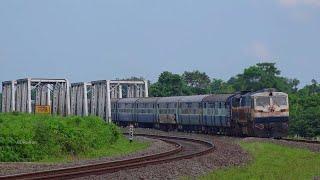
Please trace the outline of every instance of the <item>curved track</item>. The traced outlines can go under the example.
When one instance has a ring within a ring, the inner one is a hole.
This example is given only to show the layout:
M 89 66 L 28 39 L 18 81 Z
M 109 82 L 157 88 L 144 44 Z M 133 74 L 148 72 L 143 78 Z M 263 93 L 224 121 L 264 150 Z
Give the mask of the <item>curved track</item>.
M 303 139 L 299 139 L 285 138 L 281 138 L 280 140 L 290 141 L 295 142 L 300 142 L 314 144 L 320 144 L 320 141 L 310 140 Z
M 68 179 L 92 175 L 96 175 L 110 173 L 126 169 L 141 167 L 149 165 L 164 163 L 200 156 L 208 153 L 213 151 L 214 147 L 213 143 L 206 141 L 195 139 L 179 137 L 169 136 L 148 135 L 144 134 L 138 134 L 135 136 L 142 136 L 161 140 L 171 144 L 176 145 L 174 149 L 166 152 L 145 156 L 123 160 L 114 161 L 103 163 L 93 164 L 82 166 L 72 167 L 60 169 L 23 174 L 18 174 L 6 176 L 0 176 L 0 179 Z

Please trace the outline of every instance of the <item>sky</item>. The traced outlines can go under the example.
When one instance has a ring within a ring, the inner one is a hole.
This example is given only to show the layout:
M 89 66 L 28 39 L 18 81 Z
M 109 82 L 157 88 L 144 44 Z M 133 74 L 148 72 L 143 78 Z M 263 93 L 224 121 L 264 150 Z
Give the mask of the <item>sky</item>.
M 134 76 L 142 77 L 155 82 L 161 72 L 166 71 L 177 73 L 195 70 L 206 72 L 211 78 L 218 78 L 226 80 L 233 76 L 242 72 L 244 68 L 263 61 L 276 62 L 283 75 L 290 78 L 298 78 L 303 86 L 313 79 L 320 80 L 320 0 L 243 0 L 239 1 L 229 0 L 163 0 L 159 1 L 141 0 L 15 0 L 0 0 L 0 81 L 11 80 L 28 77 L 55 78 L 66 78 L 73 82 L 87 82 L 95 80 L 123 78 Z

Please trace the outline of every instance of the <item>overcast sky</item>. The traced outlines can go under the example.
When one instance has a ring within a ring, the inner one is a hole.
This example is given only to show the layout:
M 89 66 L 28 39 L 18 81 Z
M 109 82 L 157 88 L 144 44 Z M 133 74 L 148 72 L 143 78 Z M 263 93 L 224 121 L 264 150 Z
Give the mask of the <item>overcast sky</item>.
M 156 1 L 145 0 L 31 0 L 0 0 L 0 81 L 29 77 L 67 78 L 73 82 L 121 78 L 133 76 L 141 76 L 154 82 L 162 71 L 171 71 L 175 73 L 182 73 L 183 71 L 198 70 L 206 72 L 211 78 L 220 78 L 226 80 L 230 77 L 239 73 L 246 67 L 262 61 L 276 62 L 281 70 L 284 76 L 300 79 L 303 85 L 314 79 L 320 80 L 320 0 L 243 0 L 239 1 L 229 0 L 160 0 Z

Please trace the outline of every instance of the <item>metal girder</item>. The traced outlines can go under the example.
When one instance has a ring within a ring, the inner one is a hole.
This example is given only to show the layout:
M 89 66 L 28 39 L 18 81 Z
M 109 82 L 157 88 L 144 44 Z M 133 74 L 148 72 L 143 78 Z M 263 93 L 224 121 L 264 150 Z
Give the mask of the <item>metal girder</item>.
M 15 111 L 32 113 L 34 109 L 33 105 L 50 105 L 52 108 L 52 113 L 62 115 L 77 115 L 86 116 L 90 114 L 99 116 L 109 122 L 111 122 L 111 98 L 123 98 L 123 92 L 125 92 L 126 97 L 148 97 L 148 85 L 147 81 L 114 80 L 99 80 L 86 83 L 82 82 L 78 83 L 73 83 L 70 85 L 67 79 L 30 78 L 25 78 L 12 81 L 6 81 L 2 82 L 2 90 L 3 94 L 2 101 L 2 112 L 11 112 Z M 32 91 L 35 91 L 35 99 L 32 99 Z

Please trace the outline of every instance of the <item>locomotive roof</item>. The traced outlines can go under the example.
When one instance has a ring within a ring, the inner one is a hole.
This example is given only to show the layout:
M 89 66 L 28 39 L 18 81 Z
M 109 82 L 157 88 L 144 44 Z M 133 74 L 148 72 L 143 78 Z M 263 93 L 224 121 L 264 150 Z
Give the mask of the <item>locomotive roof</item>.
M 264 91 L 266 92 L 258 92 L 250 94 L 250 96 L 270 96 L 270 92 Z M 272 96 L 276 96 L 287 95 L 287 93 L 281 92 L 272 92 Z
M 252 90 L 250 93 L 250 91 L 242 95 L 243 96 L 251 96 L 257 94 L 268 93 L 272 92 L 273 93 L 277 93 L 278 92 L 277 89 L 273 88 L 264 88 L 266 89 L 262 89 L 257 91 L 252 92 Z
M 228 98 L 234 94 L 213 94 L 211 95 L 210 95 L 204 98 L 203 101 L 203 102 L 207 102 L 214 101 L 212 102 L 221 101 L 227 101 Z

